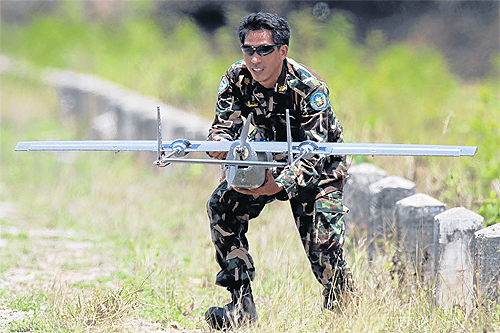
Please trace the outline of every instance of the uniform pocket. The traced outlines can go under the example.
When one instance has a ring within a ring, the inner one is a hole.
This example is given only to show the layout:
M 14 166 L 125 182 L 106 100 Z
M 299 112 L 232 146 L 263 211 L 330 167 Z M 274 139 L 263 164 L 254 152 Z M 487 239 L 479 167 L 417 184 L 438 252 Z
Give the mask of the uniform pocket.
M 323 194 L 317 197 L 315 204 L 316 214 L 312 232 L 311 233 L 311 250 L 319 252 L 332 251 L 341 247 L 343 243 L 344 229 L 343 208 L 340 191 L 334 191 L 327 193 L 319 193 Z

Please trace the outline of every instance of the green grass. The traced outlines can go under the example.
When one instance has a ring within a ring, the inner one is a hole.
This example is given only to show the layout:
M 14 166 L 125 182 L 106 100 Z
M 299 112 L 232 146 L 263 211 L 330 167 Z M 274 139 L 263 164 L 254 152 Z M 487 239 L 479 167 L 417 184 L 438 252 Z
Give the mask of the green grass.
M 225 304 L 230 295 L 213 284 L 217 269 L 204 205 L 218 181 L 219 170 L 212 166 L 170 166 L 164 169 L 152 168 L 151 159 L 130 153 L 79 153 L 69 158 L 46 152 L 13 152 L 17 140 L 28 138 L 66 139 L 72 132 L 58 120 L 53 94 L 41 85 L 26 85 L 23 99 L 15 102 L 22 110 L 28 103 L 37 103 L 39 115 L 29 121 L 17 116 L 15 110 L 2 108 L 0 200 L 15 203 L 16 213 L 1 220 L 1 239 L 7 242 L 0 250 L 2 260 L 0 279 L 7 279 L 11 284 L 0 289 L 2 307 L 23 311 L 27 316 L 10 324 L 6 328 L 11 331 L 70 332 L 134 332 L 129 320 L 137 318 L 167 328 L 174 325 L 196 332 L 209 331 L 202 317 L 209 306 Z M 254 288 L 260 319 L 255 327 L 238 330 L 242 332 L 451 332 L 474 331 L 493 332 L 500 329 L 500 310 L 476 309 L 469 313 L 460 309 L 444 310 L 433 305 L 431 288 L 419 285 L 409 270 L 403 280 L 391 278 L 391 254 L 399 250 L 387 242 L 389 255 L 370 267 L 363 238 L 356 234 L 349 235 L 345 248 L 356 282 L 358 303 L 351 303 L 345 312 L 333 313 L 321 311 L 321 288 L 312 275 L 287 203 L 277 203 L 269 206 L 258 219 L 251 222 L 248 236 L 257 271 Z M 1 76 L 2 83 L 13 84 L 17 80 Z M 11 106 L 11 97 L 3 95 L 1 102 Z M 40 232 L 47 229 L 53 233 Z

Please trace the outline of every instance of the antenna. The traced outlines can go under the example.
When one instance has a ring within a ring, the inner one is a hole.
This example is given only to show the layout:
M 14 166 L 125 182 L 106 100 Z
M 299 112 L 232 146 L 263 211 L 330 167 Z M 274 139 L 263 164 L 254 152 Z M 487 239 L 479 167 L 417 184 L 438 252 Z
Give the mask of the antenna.
M 286 114 L 286 123 L 287 141 L 287 145 L 288 159 L 287 159 L 289 167 L 291 165 L 292 161 L 291 145 L 292 141 L 291 129 L 290 120 L 290 114 L 289 109 L 287 109 L 285 110 Z
M 158 131 L 157 135 L 158 145 L 158 161 L 160 161 L 162 157 L 161 155 L 162 151 L 162 133 L 161 120 L 160 107 L 158 104 L 157 109 L 157 115 Z

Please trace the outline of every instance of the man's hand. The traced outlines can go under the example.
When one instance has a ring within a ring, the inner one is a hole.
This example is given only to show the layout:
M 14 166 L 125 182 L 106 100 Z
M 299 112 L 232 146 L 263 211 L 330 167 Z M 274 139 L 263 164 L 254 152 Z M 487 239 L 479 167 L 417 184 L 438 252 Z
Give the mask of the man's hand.
M 212 158 L 219 159 L 226 159 L 228 152 L 226 151 L 215 151 L 213 152 L 209 152 L 209 154 Z M 219 137 L 215 137 L 214 140 L 215 141 L 228 141 Z
M 279 192 L 283 189 L 283 185 L 281 183 L 277 183 L 274 179 L 270 171 L 266 169 L 267 180 L 261 187 L 254 189 L 242 189 L 234 188 L 234 190 L 240 193 L 244 194 L 257 196 L 264 195 L 271 195 L 275 194 Z

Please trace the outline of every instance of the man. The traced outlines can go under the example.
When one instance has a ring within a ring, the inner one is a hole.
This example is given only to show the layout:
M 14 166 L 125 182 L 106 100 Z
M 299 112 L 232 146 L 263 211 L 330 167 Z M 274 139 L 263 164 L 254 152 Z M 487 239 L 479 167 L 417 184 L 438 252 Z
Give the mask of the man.
M 207 204 L 213 242 L 216 249 L 216 259 L 221 269 L 216 278 L 216 284 L 230 290 L 232 302 L 222 307 L 211 307 L 204 316 L 213 329 L 235 328 L 256 321 L 257 317 L 251 286 L 255 273 L 253 260 L 248 251 L 247 233 L 249 220 L 258 216 L 266 204 L 276 200 L 288 200 L 306 252 L 316 279 L 324 286 L 324 308 L 331 309 L 337 307 L 341 297 L 351 286 L 351 273 L 342 250 L 344 230 L 342 196 L 342 185 L 346 177 L 345 156 L 316 156 L 301 160 L 292 167 L 287 167 L 272 174 L 268 169 L 266 182 L 259 188 L 248 190 L 228 187 L 226 180 L 222 181 L 213 193 Z M 287 57 L 290 35 L 289 25 L 283 18 L 271 13 L 253 13 L 243 18 L 239 23 L 238 32 L 244 59 L 232 65 L 222 78 L 219 88 L 215 119 L 209 132 L 209 140 L 236 140 L 241 132 L 243 121 L 251 112 L 254 129 L 249 136 L 254 140 L 265 141 L 286 141 L 285 110 L 290 109 L 292 141 L 312 140 L 319 142 L 343 142 L 342 128 L 335 116 L 329 101 L 328 87 L 315 72 Z M 211 152 L 212 157 L 222 159 L 226 157 L 226 152 Z

